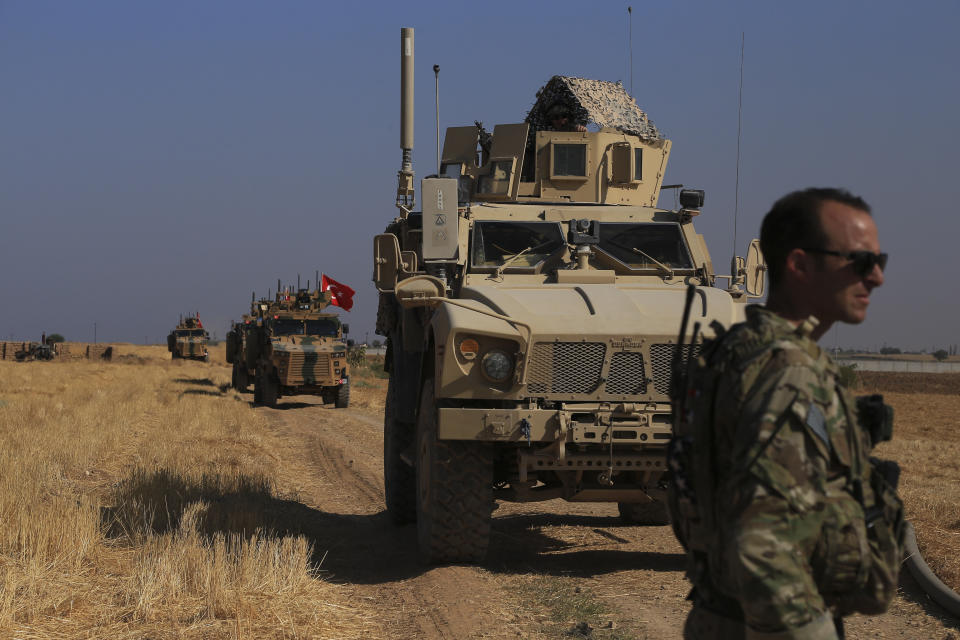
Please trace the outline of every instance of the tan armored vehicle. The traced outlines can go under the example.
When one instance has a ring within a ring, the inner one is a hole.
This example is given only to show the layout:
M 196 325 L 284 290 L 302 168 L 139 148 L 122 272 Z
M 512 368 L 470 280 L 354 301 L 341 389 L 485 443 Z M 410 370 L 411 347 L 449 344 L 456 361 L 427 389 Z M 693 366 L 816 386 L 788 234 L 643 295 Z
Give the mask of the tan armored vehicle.
M 250 314 L 243 314 L 240 322 L 233 323 L 225 341 L 225 353 L 227 362 L 233 365 L 231 384 L 234 389 L 241 392 L 246 392 L 255 375 L 257 361 L 257 351 L 255 346 L 258 342 L 263 320 L 269 313 L 276 303 L 267 297 L 257 300 L 254 293 L 251 300 Z
M 181 317 L 178 326 L 167 336 L 168 349 L 171 353 L 173 359 L 181 358 L 208 361 L 209 357 L 207 346 L 210 334 L 204 329 L 198 315 L 193 316 Z
M 386 368 L 390 374 L 385 413 L 384 450 L 386 504 L 394 523 L 417 522 L 420 556 L 430 562 L 477 561 L 486 555 L 494 500 L 535 501 L 554 499 L 617 502 L 623 519 L 633 523 L 665 524 L 665 447 L 671 435 L 670 378 L 688 283 L 697 286 L 690 318 L 707 329 L 714 320 L 726 326 L 742 318 L 747 294 L 741 287 L 745 273 L 750 294 L 758 294 L 763 272 L 756 242 L 748 265 L 739 259 L 728 289 L 719 288 L 709 252 L 693 224 L 703 202 L 703 191 L 682 190 L 678 211 L 656 208 L 671 146 L 619 84 L 556 75 L 541 90 L 524 123 L 495 126 L 490 136 L 479 125 L 447 129 L 438 176 L 422 180 L 422 211 L 413 211 L 412 132 L 413 32 L 405 28 L 401 37 L 403 88 L 401 146 L 404 152 L 397 199 L 400 214 L 374 241 L 374 280 L 380 295 L 376 332 L 387 337 Z M 686 346 L 680 355 L 687 358 L 696 347 Z
M 274 301 L 247 336 L 246 349 L 256 361 L 254 377 L 254 401 L 275 407 L 279 396 L 305 394 L 322 396 L 324 402 L 343 409 L 349 405 L 349 368 L 347 360 L 348 344 L 353 342 L 344 340 L 349 326 L 341 323 L 337 314 L 322 312 L 330 304 L 332 295 L 329 291 L 299 289 L 294 292 L 286 291 L 277 293 Z

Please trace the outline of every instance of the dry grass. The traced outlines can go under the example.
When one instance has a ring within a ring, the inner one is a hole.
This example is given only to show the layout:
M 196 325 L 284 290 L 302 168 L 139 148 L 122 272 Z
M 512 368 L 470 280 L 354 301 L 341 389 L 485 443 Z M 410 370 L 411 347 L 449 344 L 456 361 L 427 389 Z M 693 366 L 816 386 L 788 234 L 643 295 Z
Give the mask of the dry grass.
M 960 591 L 960 433 L 957 428 L 957 417 L 960 413 L 960 375 L 863 372 L 864 387 L 859 393 L 880 392 L 895 409 L 895 427 L 893 440 L 877 447 L 877 456 L 896 459 L 902 467 L 900 491 L 909 518 L 915 526 L 919 544 L 924 557 L 940 578 L 955 590 Z
M 351 380 L 351 407 L 374 413 L 382 413 L 385 406 L 385 397 L 387 388 L 388 376 L 383 369 L 384 357 L 380 355 L 367 355 L 363 365 L 352 367 L 350 372 Z
M 318 578 L 318 551 L 288 523 L 302 506 L 282 498 L 273 484 L 278 460 L 272 451 L 272 436 L 261 417 L 228 388 L 228 369 L 170 360 L 165 348 L 118 346 L 118 350 L 150 364 L 81 362 L 0 364 L 0 637 L 223 638 L 264 637 L 368 638 L 375 627 L 370 617 L 347 601 L 342 589 Z

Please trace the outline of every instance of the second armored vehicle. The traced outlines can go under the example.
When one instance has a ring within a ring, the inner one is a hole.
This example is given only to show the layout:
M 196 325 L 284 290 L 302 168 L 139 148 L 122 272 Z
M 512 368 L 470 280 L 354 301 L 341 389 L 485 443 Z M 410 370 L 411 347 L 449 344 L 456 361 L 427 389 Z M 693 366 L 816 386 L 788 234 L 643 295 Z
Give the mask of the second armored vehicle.
M 208 332 L 204 329 L 199 317 L 193 316 L 181 317 L 178 325 L 167 337 L 168 348 L 173 359 L 179 358 L 208 361 L 209 357 L 207 346 L 209 338 Z
M 349 366 L 347 360 L 348 342 L 344 339 L 349 327 L 341 323 L 337 314 L 322 311 L 331 303 L 332 292 L 301 289 L 295 292 L 280 292 L 268 309 L 261 310 L 262 318 L 257 318 L 256 329 L 248 329 L 245 350 L 255 361 L 254 400 L 274 407 L 281 396 L 303 394 L 320 395 L 325 402 L 342 409 L 349 405 Z

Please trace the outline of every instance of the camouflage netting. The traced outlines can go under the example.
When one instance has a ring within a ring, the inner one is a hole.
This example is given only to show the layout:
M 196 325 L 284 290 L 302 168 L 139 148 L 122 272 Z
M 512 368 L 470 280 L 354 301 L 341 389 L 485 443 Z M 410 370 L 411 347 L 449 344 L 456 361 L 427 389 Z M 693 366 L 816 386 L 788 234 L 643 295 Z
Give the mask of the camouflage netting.
M 537 93 L 537 100 L 524 120 L 531 125 L 531 131 L 552 129 L 548 113 L 554 107 L 559 105 L 569 114 L 571 124 L 585 125 L 590 121 L 602 127 L 612 127 L 647 141 L 662 139 L 662 135 L 619 82 L 615 83 L 574 77 L 554 76 Z

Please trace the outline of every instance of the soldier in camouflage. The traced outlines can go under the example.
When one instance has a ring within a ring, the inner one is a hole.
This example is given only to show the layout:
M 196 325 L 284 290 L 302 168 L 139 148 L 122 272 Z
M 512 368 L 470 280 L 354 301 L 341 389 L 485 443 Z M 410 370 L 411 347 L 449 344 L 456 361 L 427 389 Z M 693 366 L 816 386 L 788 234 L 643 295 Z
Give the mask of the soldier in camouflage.
M 704 343 L 699 356 L 675 384 L 675 432 L 668 455 L 673 478 L 668 500 L 675 532 L 688 553 L 687 574 L 693 585 L 693 606 L 684 630 L 684 638 L 825 639 L 843 638 L 842 616 L 854 612 L 881 614 L 895 595 L 903 541 L 903 512 L 896 491 L 896 463 L 869 458 L 869 450 L 892 433 L 892 412 L 877 396 L 854 400 L 841 383 L 837 365 L 816 343 L 834 322 L 860 323 L 865 319 L 871 291 L 882 284 L 886 255 L 879 252 L 877 228 L 863 199 L 836 189 L 807 189 L 782 197 L 764 218 L 760 244 L 769 265 L 770 293 L 766 307 L 748 306 L 746 321 Z

